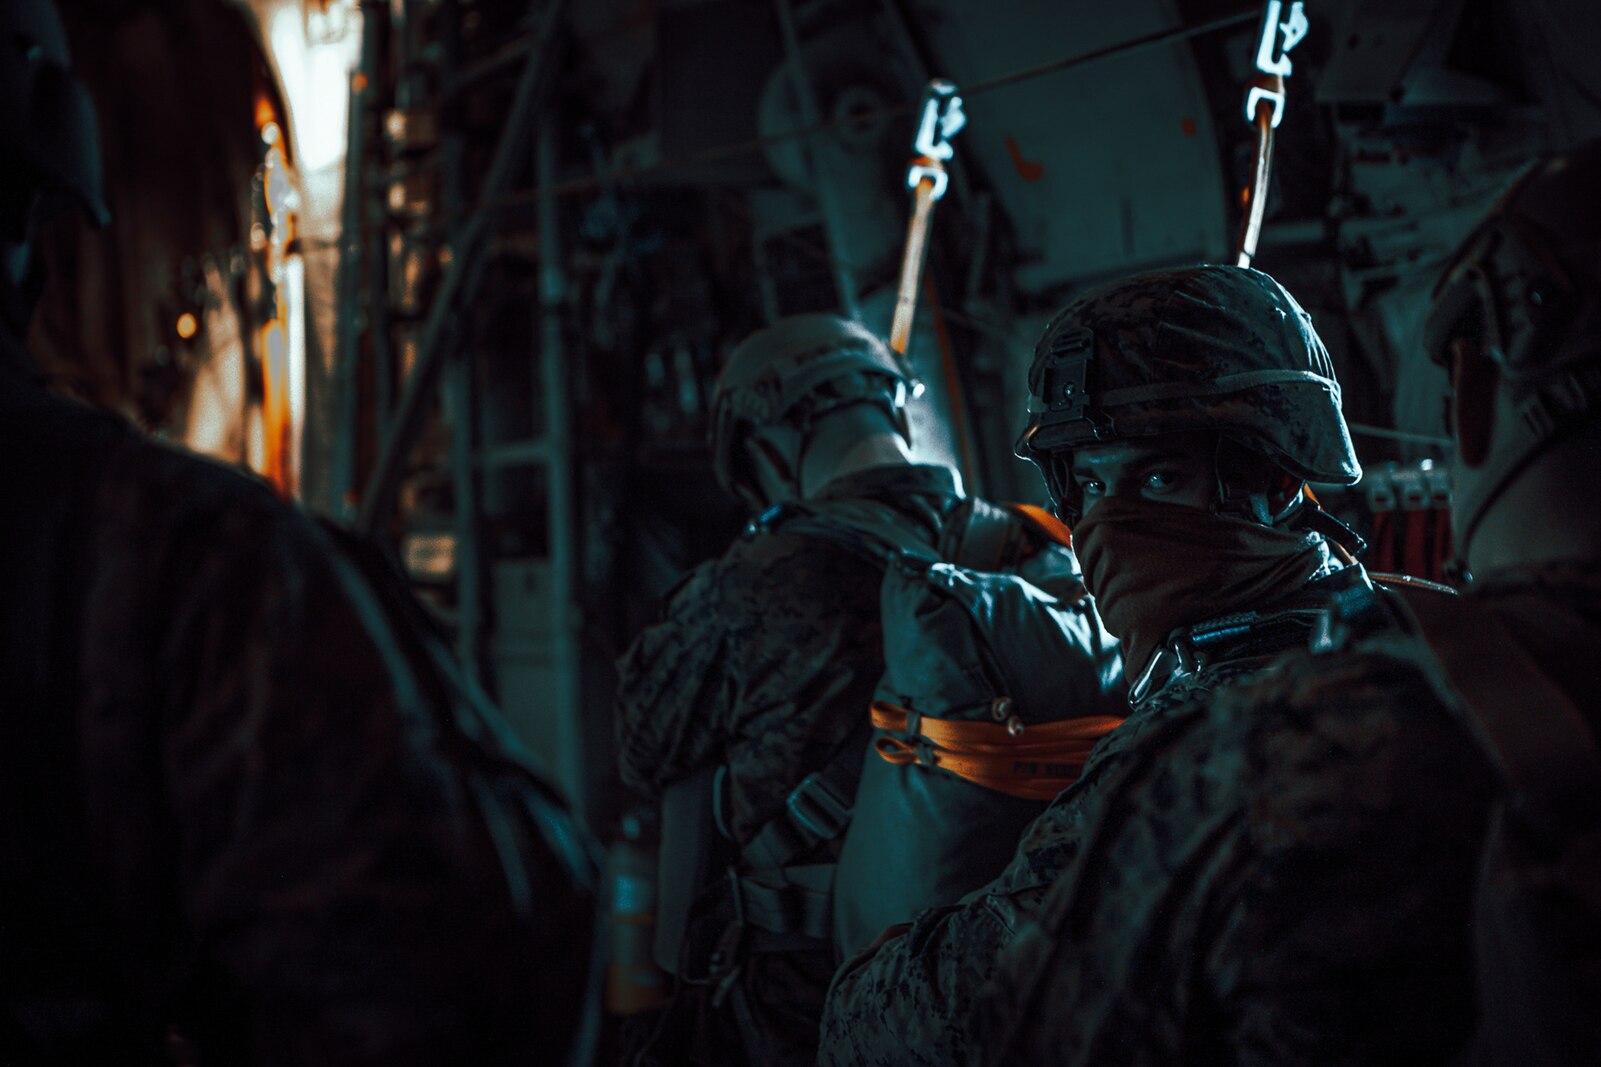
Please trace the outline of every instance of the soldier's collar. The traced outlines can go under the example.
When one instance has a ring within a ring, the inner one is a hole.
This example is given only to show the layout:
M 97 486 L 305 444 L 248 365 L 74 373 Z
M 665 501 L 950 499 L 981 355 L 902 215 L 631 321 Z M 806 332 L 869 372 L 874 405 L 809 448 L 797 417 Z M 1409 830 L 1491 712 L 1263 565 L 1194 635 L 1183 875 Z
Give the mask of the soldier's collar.
M 1307 647 L 1332 598 L 1347 589 L 1369 585 L 1365 570 L 1357 563 L 1334 569 L 1308 583 L 1297 593 L 1260 609 L 1221 616 L 1175 630 L 1130 688 L 1129 702 L 1134 706 L 1178 680 L 1225 666 L 1244 666 L 1271 661 L 1287 651 Z

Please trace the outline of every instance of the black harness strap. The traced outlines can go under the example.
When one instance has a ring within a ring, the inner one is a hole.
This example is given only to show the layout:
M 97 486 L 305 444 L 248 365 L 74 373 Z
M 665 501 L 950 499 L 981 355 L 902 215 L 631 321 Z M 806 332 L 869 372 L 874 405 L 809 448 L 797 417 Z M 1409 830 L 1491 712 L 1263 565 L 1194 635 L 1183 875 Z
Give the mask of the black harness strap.
M 862 769 L 863 754 L 873 731 L 865 708 L 861 722 L 838 747 L 823 768 L 806 776 L 787 796 L 783 813 L 766 824 L 745 848 L 745 857 L 757 868 L 785 868 L 821 844 L 837 839 L 849 825 L 852 805 Z
M 832 861 L 797 866 L 797 861 L 844 834 L 850 823 L 854 799 L 872 729 L 866 707 L 857 725 L 821 768 L 807 775 L 786 797 L 783 812 L 764 825 L 742 851 L 745 871 L 728 871 L 736 923 L 772 934 L 826 939 L 832 934 Z M 928 543 L 903 527 L 893 509 L 866 500 L 820 504 L 789 504 L 771 510 L 752 523 L 749 536 L 777 530 L 826 541 L 880 566 L 898 554 L 931 560 L 938 558 Z

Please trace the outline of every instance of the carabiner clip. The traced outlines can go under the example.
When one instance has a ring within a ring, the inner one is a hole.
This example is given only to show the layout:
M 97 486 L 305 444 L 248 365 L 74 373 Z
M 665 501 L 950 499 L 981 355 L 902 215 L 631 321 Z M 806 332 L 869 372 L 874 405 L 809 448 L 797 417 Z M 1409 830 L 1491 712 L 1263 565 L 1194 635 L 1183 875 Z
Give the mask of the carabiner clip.
M 1283 7 L 1282 0 L 1267 0 L 1256 61 L 1257 70 L 1264 74 L 1285 77 L 1291 75 L 1292 65 L 1288 53 L 1294 49 L 1307 34 L 1309 27 L 1302 0 L 1292 2 L 1288 21 L 1279 22 Z
M 1273 107 L 1271 126 L 1276 129 L 1283 118 L 1285 98 L 1281 79 L 1289 76 L 1293 68 L 1288 54 L 1307 36 L 1309 25 L 1301 0 L 1296 0 L 1291 5 L 1288 20 L 1280 22 L 1283 11 L 1282 0 L 1267 0 L 1256 59 L 1256 69 L 1272 87 L 1254 83 L 1248 91 L 1245 106 L 1246 119 L 1249 123 L 1256 124 L 1259 102 L 1270 102 Z
M 952 158 L 953 150 L 950 139 L 964 127 L 967 121 L 961 98 L 952 82 L 942 79 L 930 80 L 925 93 L 917 132 L 914 142 L 915 157 L 907 175 L 907 188 L 916 189 L 925 180 L 932 182 L 931 196 L 935 201 L 942 197 L 948 185 L 948 178 L 942 164 Z

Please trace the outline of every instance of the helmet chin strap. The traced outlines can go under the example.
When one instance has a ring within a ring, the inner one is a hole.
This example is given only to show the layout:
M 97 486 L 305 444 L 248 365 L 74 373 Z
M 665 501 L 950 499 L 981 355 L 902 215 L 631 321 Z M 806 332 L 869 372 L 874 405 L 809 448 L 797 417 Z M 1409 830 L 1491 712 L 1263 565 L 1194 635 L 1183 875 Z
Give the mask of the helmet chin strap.
M 769 499 L 768 486 L 775 483 L 788 491 L 789 498 L 798 500 L 803 498 L 800 472 L 807 445 L 807 435 L 788 428 L 767 427 L 752 434 L 745 440 L 746 461 L 750 466 L 753 485 L 741 488 L 741 495 L 756 508 L 763 509 L 783 501 Z M 783 440 L 784 436 L 794 440 Z
M 1213 512 L 1247 519 L 1260 525 L 1269 527 L 1280 525 L 1296 512 L 1303 498 L 1304 482 L 1297 479 L 1297 489 L 1287 494 L 1288 499 L 1282 507 L 1274 509 L 1271 489 L 1265 487 L 1274 479 L 1286 477 L 1283 468 L 1269 458 L 1226 437 L 1219 435 L 1214 456 L 1214 471 L 1217 487 L 1217 499 L 1212 508 Z

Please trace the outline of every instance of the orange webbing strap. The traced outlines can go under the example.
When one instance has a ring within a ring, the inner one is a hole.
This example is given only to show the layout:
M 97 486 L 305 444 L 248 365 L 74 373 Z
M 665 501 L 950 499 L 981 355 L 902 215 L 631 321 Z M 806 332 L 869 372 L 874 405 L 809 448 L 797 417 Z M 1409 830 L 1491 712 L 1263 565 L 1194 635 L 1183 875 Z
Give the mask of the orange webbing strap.
M 1006 723 L 956 721 L 915 715 L 906 709 L 879 700 L 870 706 L 873 727 L 892 733 L 875 740 L 876 752 L 890 764 L 933 766 L 981 786 L 1016 797 L 1050 801 L 1076 780 L 1095 744 L 1123 722 L 1122 716 L 1091 716 L 1027 725 L 1014 718 Z
M 1072 548 L 1072 534 L 1070 528 L 1051 512 L 1041 507 L 1024 504 L 1010 504 L 1008 508 L 1025 519 L 1041 531 L 1047 538 L 1067 548 Z

